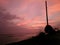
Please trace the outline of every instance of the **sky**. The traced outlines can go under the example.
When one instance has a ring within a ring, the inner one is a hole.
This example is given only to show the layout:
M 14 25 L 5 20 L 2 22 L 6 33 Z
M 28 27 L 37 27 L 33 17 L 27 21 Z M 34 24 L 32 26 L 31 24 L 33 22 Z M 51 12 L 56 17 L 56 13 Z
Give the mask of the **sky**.
M 16 33 L 20 34 L 19 33 L 22 35 L 27 33 L 31 33 L 29 34 L 33 33 L 33 35 L 34 35 L 40 31 L 43 31 L 41 30 L 43 26 L 43 29 L 46 25 L 46 21 L 45 8 L 45 0 L 0 0 L 0 33 L 5 34 L 5 33 L 10 34 L 11 33 L 12 34 L 13 33 L 18 34 Z M 60 28 L 60 0 L 47 0 L 48 6 L 48 13 L 49 17 L 48 15 L 49 19 L 49 24 L 54 27 Z

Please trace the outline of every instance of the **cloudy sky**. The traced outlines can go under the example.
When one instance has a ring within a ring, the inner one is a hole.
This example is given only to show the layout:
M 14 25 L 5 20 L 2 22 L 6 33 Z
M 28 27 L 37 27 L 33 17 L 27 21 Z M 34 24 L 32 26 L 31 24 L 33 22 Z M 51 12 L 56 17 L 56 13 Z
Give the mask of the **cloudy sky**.
M 42 29 L 39 27 L 44 27 L 46 25 L 45 12 L 45 0 L 0 0 L 0 33 L 19 33 L 23 34 L 28 33 L 35 33 L 41 31 L 39 30 L 35 30 L 38 29 Z M 48 10 L 49 20 L 49 24 L 50 24 L 55 27 L 59 27 L 60 29 L 60 0 L 47 0 L 48 4 Z

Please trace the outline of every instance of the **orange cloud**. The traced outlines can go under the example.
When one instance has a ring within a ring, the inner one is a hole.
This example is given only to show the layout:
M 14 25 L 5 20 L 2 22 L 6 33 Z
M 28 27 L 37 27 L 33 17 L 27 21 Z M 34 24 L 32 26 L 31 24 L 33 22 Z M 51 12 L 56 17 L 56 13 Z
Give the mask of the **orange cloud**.
M 42 27 L 46 25 L 44 21 L 40 21 L 41 19 L 41 17 L 39 16 L 38 16 L 34 17 L 34 18 L 30 20 L 26 20 L 20 23 L 17 23 L 17 26 L 21 26 L 29 28 L 33 28 Z
M 59 11 L 60 11 L 60 3 L 53 5 L 49 7 L 49 14 L 52 15 L 50 14 L 55 13 Z

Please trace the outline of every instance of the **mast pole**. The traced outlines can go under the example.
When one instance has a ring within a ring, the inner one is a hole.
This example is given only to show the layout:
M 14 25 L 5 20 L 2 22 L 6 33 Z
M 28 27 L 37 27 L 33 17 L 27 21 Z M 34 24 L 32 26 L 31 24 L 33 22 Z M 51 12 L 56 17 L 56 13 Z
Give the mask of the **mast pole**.
M 48 24 L 48 14 L 47 5 L 47 1 L 45 1 L 45 5 L 46 11 L 46 16 L 47 26 Z

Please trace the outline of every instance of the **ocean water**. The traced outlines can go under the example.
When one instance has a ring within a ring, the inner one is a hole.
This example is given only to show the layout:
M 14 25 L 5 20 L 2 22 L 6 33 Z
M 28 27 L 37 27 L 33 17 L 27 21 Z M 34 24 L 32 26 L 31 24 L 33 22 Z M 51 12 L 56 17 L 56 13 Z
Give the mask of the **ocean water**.
M 32 37 L 32 34 L 20 35 L 22 34 L 0 34 L 0 45 L 4 45 L 9 43 L 21 41 L 29 38 Z
M 9 43 L 16 42 L 23 40 L 25 38 L 23 36 L 16 34 L 18 35 L 12 34 L 0 34 L 0 45 L 4 45 Z
M 26 35 L 18 34 L 0 34 L 0 45 L 4 45 L 9 43 L 21 41 L 32 37 L 34 35 L 36 36 L 36 34 L 25 34 Z M 60 32 L 56 34 L 56 39 L 59 39 L 60 41 Z

